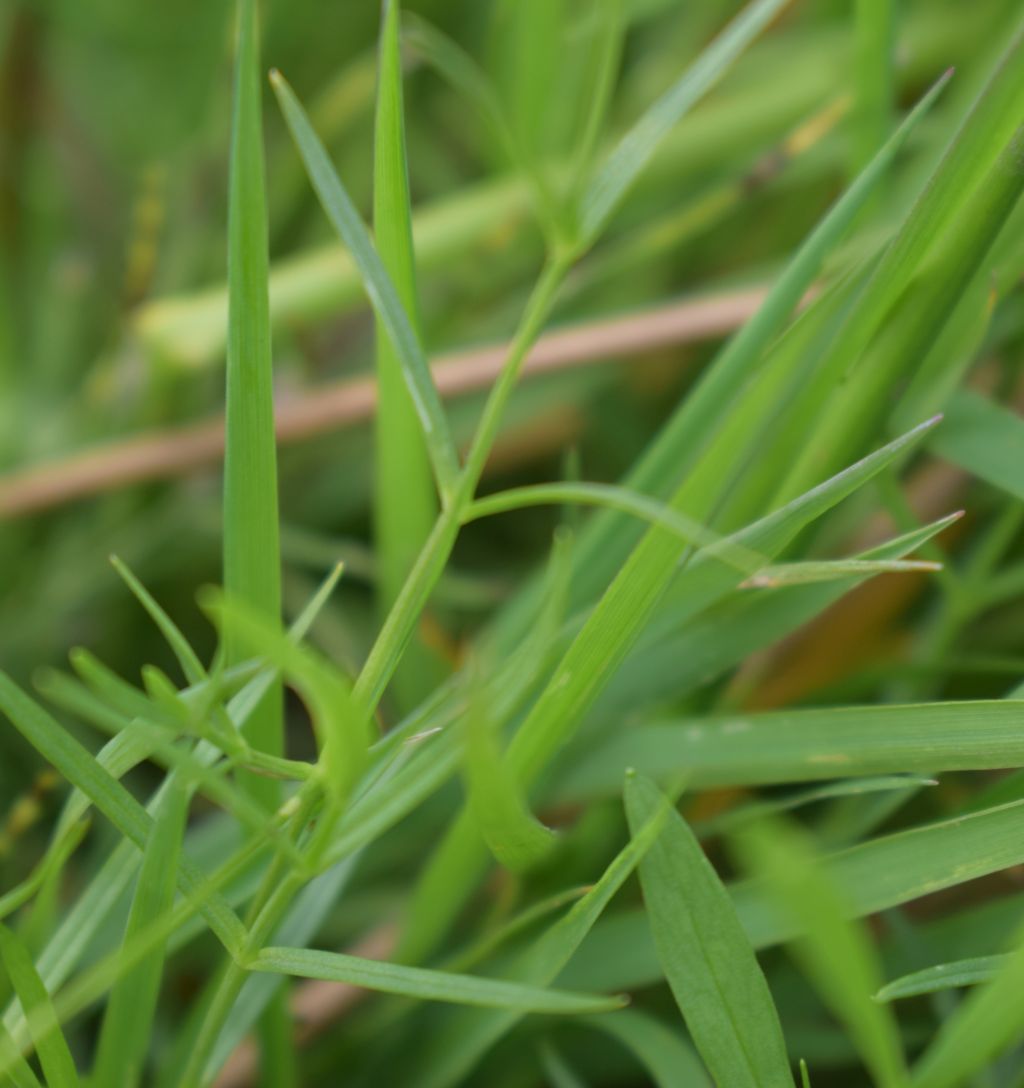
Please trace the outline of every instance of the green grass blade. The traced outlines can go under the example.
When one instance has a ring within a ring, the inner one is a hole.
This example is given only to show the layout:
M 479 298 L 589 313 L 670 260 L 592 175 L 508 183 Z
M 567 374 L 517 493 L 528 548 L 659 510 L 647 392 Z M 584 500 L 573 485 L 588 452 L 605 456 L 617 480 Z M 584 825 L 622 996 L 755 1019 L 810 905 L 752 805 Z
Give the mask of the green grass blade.
M 1024 420 L 1016 413 L 971 390 L 961 390 L 948 403 L 943 426 L 932 439 L 930 446 L 935 453 L 1017 498 L 1024 499 L 1024 482 L 1017 468 L 1024 460 Z
M 44 1088 L 32 1068 L 21 1054 L 6 1028 L 0 1023 L 0 1066 L 6 1070 L 5 1075 L 13 1088 Z
M 701 1062 L 690 1045 L 681 1034 L 647 1013 L 625 1008 L 611 1016 L 589 1018 L 585 1021 L 587 1025 L 617 1040 L 637 1057 L 650 1077 L 655 1088 L 710 1088 L 711 1082 Z
M 864 928 L 847 921 L 848 907 L 827 877 L 805 835 L 777 818 L 748 828 L 737 840 L 737 850 L 751 874 L 764 880 L 768 894 L 775 897 L 781 909 L 791 916 L 803 936 L 791 946 L 795 957 L 831 1012 L 846 1029 L 878 1088 L 901 1088 L 909 1082 L 898 1027 L 890 1012 L 872 999 L 882 977 L 876 953 Z
M 325 212 L 359 267 L 365 289 L 377 315 L 383 324 L 400 363 L 407 387 L 417 412 L 439 490 L 443 498 L 451 494 L 458 471 L 458 458 L 445 414 L 422 347 L 402 304 L 399 293 L 371 241 L 365 226 L 333 167 L 327 154 L 294 93 L 279 72 L 273 72 L 271 80 L 284 116 Z
M 1012 1045 L 1019 1043 L 1024 1025 L 1024 1004 L 1019 1000 L 1024 987 L 1024 944 L 1009 955 L 991 980 L 971 992 L 944 1023 L 937 1036 L 915 1065 L 911 1082 L 914 1088 L 954 1088 L 967 1082 L 971 1075 L 986 1068 L 990 1060 Z
M 0 672 L 0 708 L 29 743 L 65 778 L 84 793 L 98 810 L 140 851 L 144 851 L 154 821 L 133 796 L 48 714 L 21 691 L 6 674 Z M 215 896 L 203 901 L 202 913 L 219 940 L 229 949 L 240 948 L 244 940 L 245 930 L 237 916 L 222 898 Z M 178 887 L 187 896 L 199 896 L 204 879 L 197 867 L 183 857 L 177 873 Z
M 851 577 L 862 578 L 885 574 L 920 572 L 934 573 L 942 570 L 942 563 L 929 560 L 874 560 L 849 559 L 841 560 L 795 562 L 766 567 L 742 584 L 746 588 L 777 588 L 781 586 L 803 585 L 847 579 Z
M 383 616 L 393 604 L 433 526 L 438 511 L 429 460 L 415 407 L 404 381 L 402 367 L 382 320 L 377 318 L 377 391 L 374 454 L 374 507 L 375 541 L 379 559 L 378 608 Z M 411 204 L 405 134 L 402 66 L 399 45 L 400 0 L 386 0 L 382 7 L 375 140 L 374 201 L 374 233 L 380 260 L 392 281 L 412 327 L 418 333 L 420 323 L 411 222 Z M 400 710 L 408 710 L 418 704 L 438 679 L 438 663 L 424 647 L 414 643 L 394 676 Z
M 735 406 L 737 394 L 748 383 L 769 346 L 783 330 L 795 307 L 819 274 L 821 267 L 889 170 L 901 148 L 940 95 L 949 79 L 948 72 L 920 101 L 904 122 L 798 249 L 755 316 L 727 344 L 701 378 L 692 394 L 685 398 L 626 480 L 631 490 L 649 494 L 669 495 L 679 484 Z M 577 563 L 576 588 L 581 603 L 586 602 L 611 579 L 635 538 L 632 527 L 611 515 L 599 515 L 582 535 Z M 709 474 L 714 496 L 720 495 L 723 477 L 745 461 L 739 452 L 756 440 L 764 413 L 774 414 L 770 398 L 755 387 L 751 396 L 752 419 L 743 419 L 736 429 L 739 439 L 721 439 L 722 459 Z M 702 521 L 712 509 L 708 498 L 687 493 L 685 511 Z M 513 612 L 507 628 L 521 636 L 529 609 Z M 826 299 L 815 306 L 818 313 Z
M 612 1010 L 621 1006 L 623 999 L 591 994 L 576 994 L 507 981 L 405 966 L 312 949 L 264 948 L 249 962 L 252 970 L 339 982 L 422 1000 L 437 1001 L 495 1009 L 564 1015 Z
M 469 803 L 481 834 L 498 862 L 515 873 L 525 871 L 543 859 L 557 843 L 554 833 L 533 816 L 514 774 L 504 761 L 495 724 L 488 715 L 483 693 L 477 690 L 472 693 L 464 725 L 464 769 Z
M 698 1050 L 717 1084 L 792 1088 L 793 1082 L 777 1012 L 763 974 L 726 891 L 681 815 L 671 814 L 663 832 L 639 864 L 640 879 L 651 930 L 666 977 Z M 649 780 L 629 773 L 624 797 L 628 821 L 633 832 L 664 804 L 664 796 Z
M 476 500 L 468 506 L 463 517 L 463 524 L 485 517 L 538 505 L 585 505 L 617 510 L 672 532 L 686 543 L 704 546 L 719 545 L 724 559 L 744 573 L 753 574 L 769 563 L 766 557 L 729 541 L 663 503 L 623 487 L 605 484 L 561 482 L 529 485 L 498 492 Z
M 648 725 L 618 732 L 602 747 L 585 756 L 565 775 L 559 795 L 564 800 L 613 794 L 626 765 L 665 781 L 684 772 L 692 788 L 791 782 L 882 774 L 990 769 L 1020 766 L 1024 759 L 1024 740 L 1018 727 L 1024 703 L 1003 700 L 809 709 Z
M 997 954 L 970 958 L 953 962 L 940 964 L 914 972 L 891 981 L 880 988 L 875 996 L 878 1002 L 889 1002 L 947 990 L 968 987 L 988 982 L 1008 966 L 1011 958 L 1011 954 Z
M 223 580 L 227 591 L 248 603 L 275 624 L 280 622 L 281 600 L 277 478 L 269 304 L 267 218 L 263 162 L 259 46 L 256 0 L 239 0 L 235 95 L 230 174 L 228 264 L 229 301 L 224 479 Z M 274 756 L 283 755 L 283 706 L 280 687 L 273 683 L 247 724 L 247 732 L 255 747 Z M 279 793 L 276 782 L 253 775 L 242 775 L 245 786 L 268 807 L 273 807 Z M 238 663 L 231 636 L 227 640 L 228 665 Z
M 721 77 L 750 44 L 786 5 L 789 0 L 755 0 L 706 48 L 687 71 L 634 125 L 591 179 L 582 197 L 579 215 L 580 242 L 585 246 L 594 241 L 651 159 L 666 136 L 680 119 Z
M 206 678 L 206 672 L 191 646 L 178 627 L 124 562 L 115 555 L 111 555 L 110 561 L 116 571 L 151 618 L 173 651 L 189 684 L 197 684 Z
M 51 998 L 39 975 L 28 950 L 16 934 L 5 926 L 0 925 L 0 958 L 12 986 L 20 1001 L 29 1024 L 33 1043 L 48 1084 L 49 1088 L 77 1088 L 80 1082 L 74 1062 L 66 1040 L 54 1016 Z M 47 1025 L 37 1028 L 33 1026 L 38 1018 L 45 1018 Z
M 534 986 L 550 986 L 573 956 L 615 895 L 632 873 L 665 824 L 668 806 L 662 806 L 614 859 L 591 889 L 560 919 L 519 955 L 505 971 L 506 977 Z M 419 1068 L 420 1088 L 446 1088 L 459 1083 L 494 1043 L 513 1027 L 518 1017 L 514 1012 L 461 1010 L 432 1037 Z
M 894 76 L 895 26 L 895 0 L 858 0 L 855 7 L 854 106 L 851 116 L 853 164 L 858 170 L 870 160 L 889 135 L 893 119 L 895 98 Z
M 664 589 L 675 574 L 683 545 L 657 528 L 649 532 L 587 620 L 511 744 L 510 757 L 527 780 L 537 773 L 574 731 L 581 716 L 597 696 L 649 620 Z M 715 545 L 702 549 L 677 577 L 676 589 L 684 585 L 689 616 L 721 599 L 738 584 L 740 577 L 725 561 L 737 545 L 773 557 L 792 540 L 801 529 L 865 483 L 903 451 L 921 439 L 934 424 L 932 420 L 872 454 L 793 503 Z
M 572 642 L 509 745 L 508 760 L 527 786 L 574 734 L 584 714 L 606 686 L 651 619 L 667 586 L 675 578 L 685 600 L 676 607 L 681 623 L 726 597 L 743 579 L 725 560 L 737 546 L 772 556 L 786 546 L 800 530 L 858 488 L 928 432 L 934 420 L 866 458 L 812 492 L 736 534 L 703 550 L 680 572 L 678 566 L 686 545 L 660 528 L 649 531 Z M 482 868 L 486 853 L 472 821 L 463 817 L 452 827 L 422 879 L 415 917 L 402 945 L 404 957 L 417 958 L 439 938 Z M 421 895 L 431 900 L 429 908 L 421 901 Z
M 930 350 L 962 296 L 984 265 L 994 242 L 1024 191 L 1024 172 L 1006 166 L 1014 157 L 1024 99 L 1024 23 L 1020 23 L 994 74 L 873 273 L 801 403 L 790 406 L 793 425 L 802 435 L 805 422 L 813 432 L 809 442 L 805 439 L 777 495 L 778 502 L 805 488 L 847 458 L 879 429 L 890 410 L 890 395 Z
M 139 1083 L 153 1021 L 164 962 L 164 948 L 158 947 L 118 979 L 110 994 L 101 1025 L 92 1079 L 97 1084 L 119 1085 L 129 1088 Z M 175 878 L 188 804 L 188 793 L 173 781 L 168 796 L 157 816 L 144 853 L 123 942 L 128 944 L 174 904 Z

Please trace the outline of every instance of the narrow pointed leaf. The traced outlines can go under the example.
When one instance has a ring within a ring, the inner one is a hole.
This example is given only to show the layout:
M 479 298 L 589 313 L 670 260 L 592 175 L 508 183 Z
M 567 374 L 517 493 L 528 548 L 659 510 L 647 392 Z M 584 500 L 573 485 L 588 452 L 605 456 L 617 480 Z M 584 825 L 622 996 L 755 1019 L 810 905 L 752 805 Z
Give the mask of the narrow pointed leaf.
M 640 878 L 653 938 L 667 979 L 696 1046 L 716 1082 L 723 1085 L 792 1088 L 793 1080 L 777 1013 L 762 972 L 728 894 L 681 815 L 672 812 L 661 835 L 640 863 Z M 630 827 L 636 830 L 665 802 L 662 793 L 648 780 L 632 773 L 626 779 L 625 804 Z
M 513 982 L 405 966 L 312 949 L 271 947 L 261 950 L 250 963 L 252 970 L 339 982 L 418 999 L 517 1011 L 521 1013 L 575 1014 L 614 1009 L 622 1006 L 620 998 L 589 994 L 576 994 Z
M 914 972 L 891 981 L 880 988 L 875 999 L 880 1002 L 888 1002 L 953 989 L 963 988 L 989 982 L 1001 971 L 1008 966 L 1011 958 L 1010 953 L 971 958 L 937 965 Z
M 377 315 L 385 328 L 402 367 L 407 387 L 418 414 L 438 485 L 443 496 L 451 491 L 458 469 L 458 461 L 445 414 L 424 353 L 394 284 L 371 241 L 365 226 L 336 173 L 325 150 L 294 93 L 279 72 L 273 72 L 271 79 L 285 118 L 325 212 L 359 267 L 365 289 Z

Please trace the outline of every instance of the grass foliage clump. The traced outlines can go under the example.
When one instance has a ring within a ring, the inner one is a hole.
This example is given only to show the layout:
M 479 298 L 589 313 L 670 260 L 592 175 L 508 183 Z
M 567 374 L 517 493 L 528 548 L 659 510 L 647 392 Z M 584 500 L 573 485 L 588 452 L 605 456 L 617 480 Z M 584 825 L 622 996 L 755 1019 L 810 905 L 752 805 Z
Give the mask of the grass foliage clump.
M 224 57 L 190 44 L 169 89 L 151 42 L 195 41 L 206 12 L 87 4 L 41 17 L 29 1 L 1 17 L 0 145 L 8 152 L 0 209 L 6 399 L 4 713 L 1 1083 L 31 1086 L 566 1085 L 939 1088 L 1024 1085 L 1024 900 L 1013 875 L 1024 862 L 1023 425 L 1019 417 L 1024 257 L 1024 23 L 1014 3 L 729 1 L 680 6 L 658 0 L 504 0 L 280 5 L 236 0 L 229 141 Z M 43 276 L 76 225 L 92 226 L 96 279 Z M 114 227 L 93 208 L 95 185 L 134 189 L 136 212 Z M 115 37 L 134 101 L 115 94 L 98 58 Z M 432 365 L 427 348 L 494 339 L 504 347 Z M 132 486 L 200 468 L 224 448 L 222 493 L 205 478 Z M 366 361 L 376 381 L 325 382 L 339 362 Z M 121 302 L 103 298 L 102 257 L 125 276 Z M 77 455 L 123 429 L 157 433 Z M 61 116 L 24 106 L 38 81 Z M 226 427 L 193 423 L 222 405 Z M 51 138 L 73 167 L 61 176 Z

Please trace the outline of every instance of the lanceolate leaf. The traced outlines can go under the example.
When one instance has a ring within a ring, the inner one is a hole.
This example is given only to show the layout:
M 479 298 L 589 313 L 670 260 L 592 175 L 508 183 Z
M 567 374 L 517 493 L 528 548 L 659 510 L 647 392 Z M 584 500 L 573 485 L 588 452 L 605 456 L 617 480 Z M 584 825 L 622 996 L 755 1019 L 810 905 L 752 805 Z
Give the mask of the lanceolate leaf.
M 762 972 L 728 894 L 689 827 L 678 813 L 673 812 L 658 839 L 640 862 L 640 879 L 652 934 L 667 979 L 696 1046 L 716 1083 L 723 1085 L 792 1088 L 793 1082 L 778 1016 Z M 651 781 L 632 773 L 626 778 L 625 799 L 627 817 L 634 834 L 666 801 Z
M 253 970 L 347 983 L 375 990 L 426 1000 L 440 1001 L 522 1012 L 538 1012 L 552 1014 L 574 1014 L 614 1009 L 623 1003 L 617 998 L 549 990 L 509 981 L 448 973 L 387 963 L 336 953 L 298 948 L 265 948 L 258 953 L 250 965 Z
M 387 332 L 402 368 L 406 383 L 421 423 L 436 479 L 442 495 L 450 494 L 458 469 L 458 461 L 446 417 L 421 345 L 402 304 L 400 296 L 370 239 L 365 226 L 340 181 L 322 144 L 313 129 L 300 103 L 280 73 L 274 72 L 271 77 L 281 108 L 304 162 L 311 181 L 326 213 L 359 267 L 367 294 Z

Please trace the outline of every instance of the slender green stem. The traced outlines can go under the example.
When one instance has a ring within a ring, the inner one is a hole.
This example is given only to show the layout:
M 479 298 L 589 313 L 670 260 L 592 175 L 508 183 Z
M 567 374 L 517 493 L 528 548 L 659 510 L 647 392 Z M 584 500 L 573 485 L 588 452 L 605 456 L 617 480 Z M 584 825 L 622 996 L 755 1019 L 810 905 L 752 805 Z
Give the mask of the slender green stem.
M 451 495 L 446 500 L 433 529 L 385 621 L 354 687 L 354 697 L 368 713 L 372 713 L 389 681 L 414 630 L 421 612 L 444 570 L 459 532 L 464 512 L 472 502 L 489 454 L 499 431 L 503 415 L 527 356 L 551 311 L 558 291 L 572 263 L 572 255 L 565 253 L 549 259 L 530 297 L 501 373 L 487 400 L 464 466 Z

